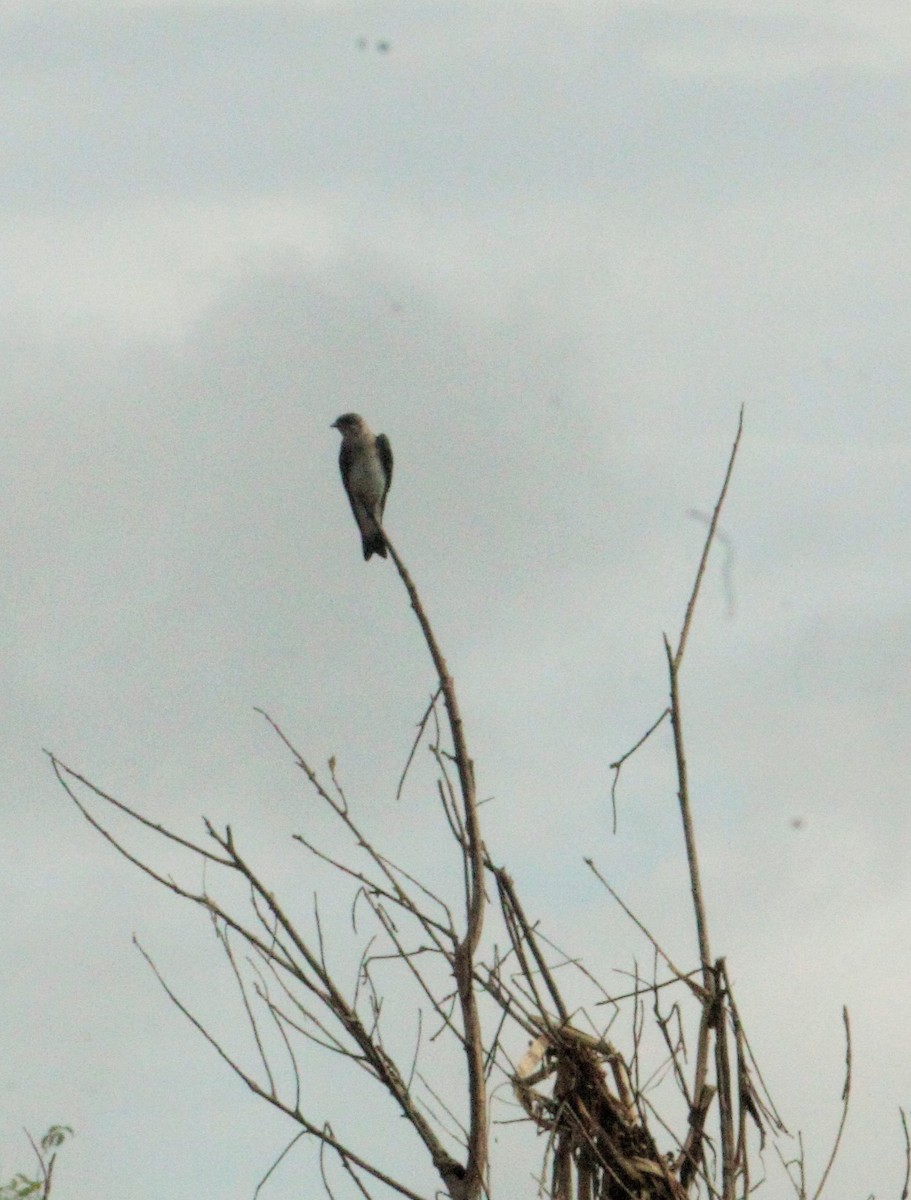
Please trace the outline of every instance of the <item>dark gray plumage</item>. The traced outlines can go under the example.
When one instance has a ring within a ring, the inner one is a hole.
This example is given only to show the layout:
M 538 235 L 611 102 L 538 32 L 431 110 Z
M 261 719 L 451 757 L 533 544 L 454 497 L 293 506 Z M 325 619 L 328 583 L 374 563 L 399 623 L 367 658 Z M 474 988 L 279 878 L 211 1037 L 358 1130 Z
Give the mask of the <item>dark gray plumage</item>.
M 342 478 L 356 522 L 361 533 L 364 557 L 366 561 L 375 553 L 383 557 L 388 555 L 382 528 L 383 512 L 392 477 L 393 459 L 390 443 L 385 435 L 374 435 L 361 417 L 353 412 L 338 417 L 331 427 L 337 428 L 342 436 L 339 464 Z

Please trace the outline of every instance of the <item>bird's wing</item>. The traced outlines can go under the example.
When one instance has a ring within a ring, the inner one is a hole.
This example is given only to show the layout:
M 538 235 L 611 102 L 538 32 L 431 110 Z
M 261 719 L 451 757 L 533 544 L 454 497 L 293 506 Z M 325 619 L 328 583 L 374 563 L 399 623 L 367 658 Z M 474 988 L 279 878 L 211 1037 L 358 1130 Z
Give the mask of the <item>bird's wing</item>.
M 362 521 L 363 505 L 356 503 L 350 487 L 349 481 L 355 450 L 344 438 L 340 449 L 339 462 L 340 472 L 347 496 L 357 523 L 360 527 Z
M 381 519 L 389 488 L 391 484 L 393 471 L 393 456 L 390 442 L 385 434 L 379 434 L 376 438 L 375 445 L 385 476 L 385 486 L 379 509 Z

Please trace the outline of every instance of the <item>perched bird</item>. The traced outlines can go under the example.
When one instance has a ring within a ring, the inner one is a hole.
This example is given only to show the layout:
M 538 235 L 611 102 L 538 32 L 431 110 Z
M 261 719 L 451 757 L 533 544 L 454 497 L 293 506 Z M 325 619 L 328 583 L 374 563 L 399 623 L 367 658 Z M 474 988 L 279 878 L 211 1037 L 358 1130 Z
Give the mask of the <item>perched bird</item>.
M 385 502 L 392 478 L 393 458 L 389 439 L 383 434 L 374 436 L 360 415 L 353 413 L 340 415 L 332 426 L 340 431 L 342 438 L 339 463 L 342 478 L 355 519 L 361 532 L 364 557 L 368 561 L 374 552 L 385 558 L 387 551 L 381 528 Z

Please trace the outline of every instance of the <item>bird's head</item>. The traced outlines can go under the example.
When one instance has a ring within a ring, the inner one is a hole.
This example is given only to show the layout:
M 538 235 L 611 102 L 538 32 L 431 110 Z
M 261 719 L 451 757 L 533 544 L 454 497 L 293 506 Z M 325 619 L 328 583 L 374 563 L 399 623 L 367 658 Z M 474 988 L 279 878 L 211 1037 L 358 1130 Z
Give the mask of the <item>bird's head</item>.
M 331 427 L 338 429 L 343 436 L 348 433 L 356 433 L 361 431 L 366 427 L 362 417 L 355 413 L 347 413 L 340 416 L 332 423 Z

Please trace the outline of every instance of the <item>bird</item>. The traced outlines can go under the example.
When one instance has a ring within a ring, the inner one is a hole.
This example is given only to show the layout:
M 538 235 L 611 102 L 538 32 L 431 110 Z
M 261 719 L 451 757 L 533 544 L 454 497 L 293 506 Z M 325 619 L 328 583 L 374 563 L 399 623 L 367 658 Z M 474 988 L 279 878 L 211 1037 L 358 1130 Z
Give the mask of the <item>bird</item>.
M 393 457 L 389 440 L 384 434 L 374 435 L 362 417 L 355 413 L 347 413 L 338 417 L 331 427 L 338 429 L 342 437 L 339 462 L 342 479 L 353 513 L 361 534 L 364 559 L 369 560 L 374 553 L 387 558 L 386 540 L 382 530 L 383 512 L 392 477 Z

